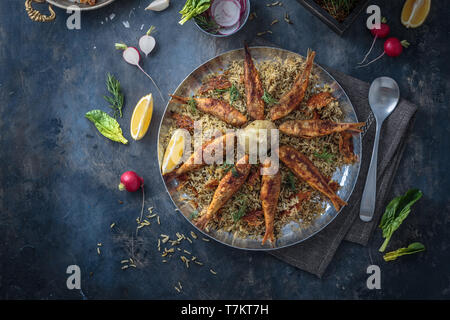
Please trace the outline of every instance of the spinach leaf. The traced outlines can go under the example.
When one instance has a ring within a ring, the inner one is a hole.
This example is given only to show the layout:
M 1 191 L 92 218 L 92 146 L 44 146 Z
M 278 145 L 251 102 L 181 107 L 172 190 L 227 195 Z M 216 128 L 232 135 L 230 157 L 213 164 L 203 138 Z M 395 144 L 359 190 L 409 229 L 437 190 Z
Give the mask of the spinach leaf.
M 380 252 L 384 252 L 393 234 L 399 227 L 409 214 L 411 210 L 412 205 L 416 202 L 421 198 L 423 194 L 420 190 L 416 189 L 411 189 L 406 192 L 403 196 L 399 196 L 393 199 L 387 206 L 382 218 L 379 226 L 382 230 L 382 235 L 385 240 L 379 250 Z
M 386 261 L 390 261 L 395 260 L 399 257 L 404 255 L 413 254 L 418 252 L 425 251 L 425 246 L 419 242 L 415 242 L 410 244 L 407 248 L 401 248 L 397 250 L 387 253 L 382 258 Z
M 94 124 L 101 134 L 111 140 L 125 144 L 129 143 L 123 136 L 122 131 L 118 122 L 113 118 L 106 113 L 100 110 L 92 110 L 87 112 L 85 116 L 89 120 L 94 123 Z

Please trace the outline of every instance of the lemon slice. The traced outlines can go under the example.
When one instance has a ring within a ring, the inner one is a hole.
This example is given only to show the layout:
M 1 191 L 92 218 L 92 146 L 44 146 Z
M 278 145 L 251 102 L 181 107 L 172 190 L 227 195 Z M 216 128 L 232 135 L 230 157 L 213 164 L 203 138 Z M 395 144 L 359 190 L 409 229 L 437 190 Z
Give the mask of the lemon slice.
M 140 99 L 136 106 L 134 110 L 131 118 L 130 131 L 131 135 L 134 140 L 139 140 L 143 138 L 148 130 L 151 121 L 153 110 L 153 99 L 152 94 L 148 94 Z
M 181 129 L 174 130 L 174 132 L 170 140 L 164 155 L 162 166 L 162 174 L 164 175 L 173 171 L 181 161 L 184 152 L 185 140 L 185 131 Z
M 429 13 L 431 4 L 431 0 L 407 0 L 404 5 L 402 10 L 401 17 L 401 21 L 404 26 L 408 28 L 414 28 L 418 27 L 423 24 L 427 17 Z

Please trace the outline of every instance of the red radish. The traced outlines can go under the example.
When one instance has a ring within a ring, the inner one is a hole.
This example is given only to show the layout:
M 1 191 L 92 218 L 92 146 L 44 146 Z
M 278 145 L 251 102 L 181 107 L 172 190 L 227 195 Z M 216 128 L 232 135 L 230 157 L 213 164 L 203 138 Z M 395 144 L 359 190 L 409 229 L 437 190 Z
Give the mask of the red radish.
M 120 179 L 119 190 L 124 191 L 122 190 L 126 190 L 129 192 L 135 192 L 141 188 L 143 188 L 144 182 L 143 178 L 140 177 L 136 172 L 132 171 L 127 171 L 122 174 L 122 175 Z
M 152 82 L 158 91 L 162 100 L 165 101 L 160 89 L 150 75 L 145 72 L 142 68 L 139 63 L 140 63 L 141 56 L 137 48 L 133 47 L 129 47 L 122 43 L 115 43 L 115 48 L 119 50 L 123 50 L 123 59 L 128 63 L 135 66 L 147 76 Z
M 226 27 L 223 27 L 219 29 L 219 33 L 223 35 L 230 35 L 234 33 L 238 28 L 239 30 L 240 25 L 240 21 L 239 20 L 236 24 L 230 27 L 224 28 Z
M 366 60 L 371 52 L 377 39 L 380 38 L 384 38 L 388 36 L 390 32 L 390 27 L 386 24 L 387 20 L 383 17 L 381 21 L 381 23 L 378 29 L 376 26 L 370 30 L 373 36 L 374 34 L 374 39 L 371 46 L 369 50 L 362 61 L 358 64 L 363 64 Z
M 149 35 L 154 31 L 155 27 L 153 26 L 152 25 L 145 35 L 140 38 L 139 43 L 140 48 L 143 53 L 145 53 L 146 57 L 147 57 L 149 53 L 153 50 L 156 44 L 155 38 Z
M 212 4 L 211 8 L 212 16 L 217 24 L 223 27 L 230 27 L 234 25 L 239 21 L 241 14 L 241 7 L 240 3 L 236 0 L 215 0 Z
M 376 61 L 385 55 L 385 54 L 391 57 L 395 57 L 399 56 L 402 52 L 403 51 L 403 47 L 407 48 L 409 46 L 409 42 L 405 40 L 400 41 L 398 38 L 392 37 L 386 40 L 384 44 L 384 52 L 379 56 L 370 62 L 364 65 L 357 67 L 365 67 Z
M 142 221 L 145 203 L 145 202 L 144 179 L 137 174 L 136 172 L 132 171 L 127 171 L 122 174 L 120 179 L 119 190 L 124 191 L 122 190 L 126 190 L 129 192 L 135 192 L 140 189 L 142 190 L 142 204 L 141 209 L 140 220 L 138 221 Z M 139 226 L 136 230 L 136 235 L 138 234 Z

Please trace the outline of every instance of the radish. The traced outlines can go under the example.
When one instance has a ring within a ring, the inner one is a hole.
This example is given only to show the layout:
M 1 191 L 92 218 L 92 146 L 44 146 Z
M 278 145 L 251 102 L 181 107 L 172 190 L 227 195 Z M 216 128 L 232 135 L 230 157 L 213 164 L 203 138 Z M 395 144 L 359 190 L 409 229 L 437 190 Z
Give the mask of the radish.
M 135 192 L 141 188 L 143 188 L 144 182 L 143 178 L 140 177 L 136 172 L 132 171 L 127 171 L 122 174 L 120 179 L 119 190 L 124 191 L 122 190 L 126 190 L 129 192 Z
M 142 190 L 142 204 L 141 209 L 140 220 L 138 221 L 142 221 L 143 214 L 144 210 L 145 202 L 144 179 L 137 174 L 136 172 L 132 171 L 127 171 L 122 174 L 120 179 L 119 190 L 124 191 L 122 190 L 126 190 L 129 192 L 135 192 L 140 189 Z M 137 228 L 136 231 L 136 235 L 137 235 L 139 228 Z
M 238 28 L 239 30 L 240 25 L 240 21 L 239 20 L 236 24 L 230 27 L 223 27 L 219 29 L 219 33 L 223 35 L 230 35 L 234 33 Z
M 137 48 L 133 47 L 129 47 L 122 43 L 115 43 L 115 48 L 119 50 L 123 50 L 123 59 L 128 63 L 135 66 L 147 76 L 152 82 L 158 91 L 162 100 L 165 101 L 161 92 L 161 91 L 155 82 L 150 75 L 145 72 L 142 68 L 139 63 L 141 58 L 141 56 Z
M 212 3 L 211 8 L 212 16 L 216 23 L 223 27 L 231 27 L 235 25 L 239 21 L 241 14 L 241 7 L 240 3 L 236 0 L 217 0 Z
M 143 53 L 145 53 L 146 57 L 147 57 L 149 53 L 153 50 L 156 44 L 155 38 L 149 35 L 154 31 L 155 27 L 153 26 L 152 25 L 145 35 L 140 38 L 139 43 L 140 48 Z
M 378 29 L 375 25 L 375 27 L 371 29 L 370 30 L 372 34 L 373 36 L 374 34 L 374 39 L 371 46 L 369 50 L 362 61 L 357 64 L 363 64 L 366 60 L 371 52 L 377 39 L 380 38 L 386 38 L 390 32 L 390 28 L 387 24 L 386 22 L 387 22 L 386 18 L 383 17 Z
M 398 38 L 392 37 L 386 40 L 384 44 L 384 52 L 379 56 L 370 62 L 364 65 L 357 67 L 365 67 L 376 61 L 385 55 L 385 54 L 391 57 L 395 57 L 399 56 L 402 52 L 404 47 L 408 49 L 409 43 L 409 42 L 405 40 L 400 41 Z

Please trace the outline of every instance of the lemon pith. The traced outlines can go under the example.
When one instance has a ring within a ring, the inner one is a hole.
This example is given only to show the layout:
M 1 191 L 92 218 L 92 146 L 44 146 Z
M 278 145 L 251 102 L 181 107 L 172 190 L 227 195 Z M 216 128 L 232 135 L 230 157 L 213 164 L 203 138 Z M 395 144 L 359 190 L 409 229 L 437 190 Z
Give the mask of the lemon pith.
M 407 0 L 404 5 L 402 10 L 401 17 L 401 21 L 404 26 L 408 28 L 414 28 L 418 27 L 422 25 L 426 19 L 429 13 L 431 4 L 431 0 L 412 0 Z M 418 7 L 414 11 L 414 7 L 417 2 Z

